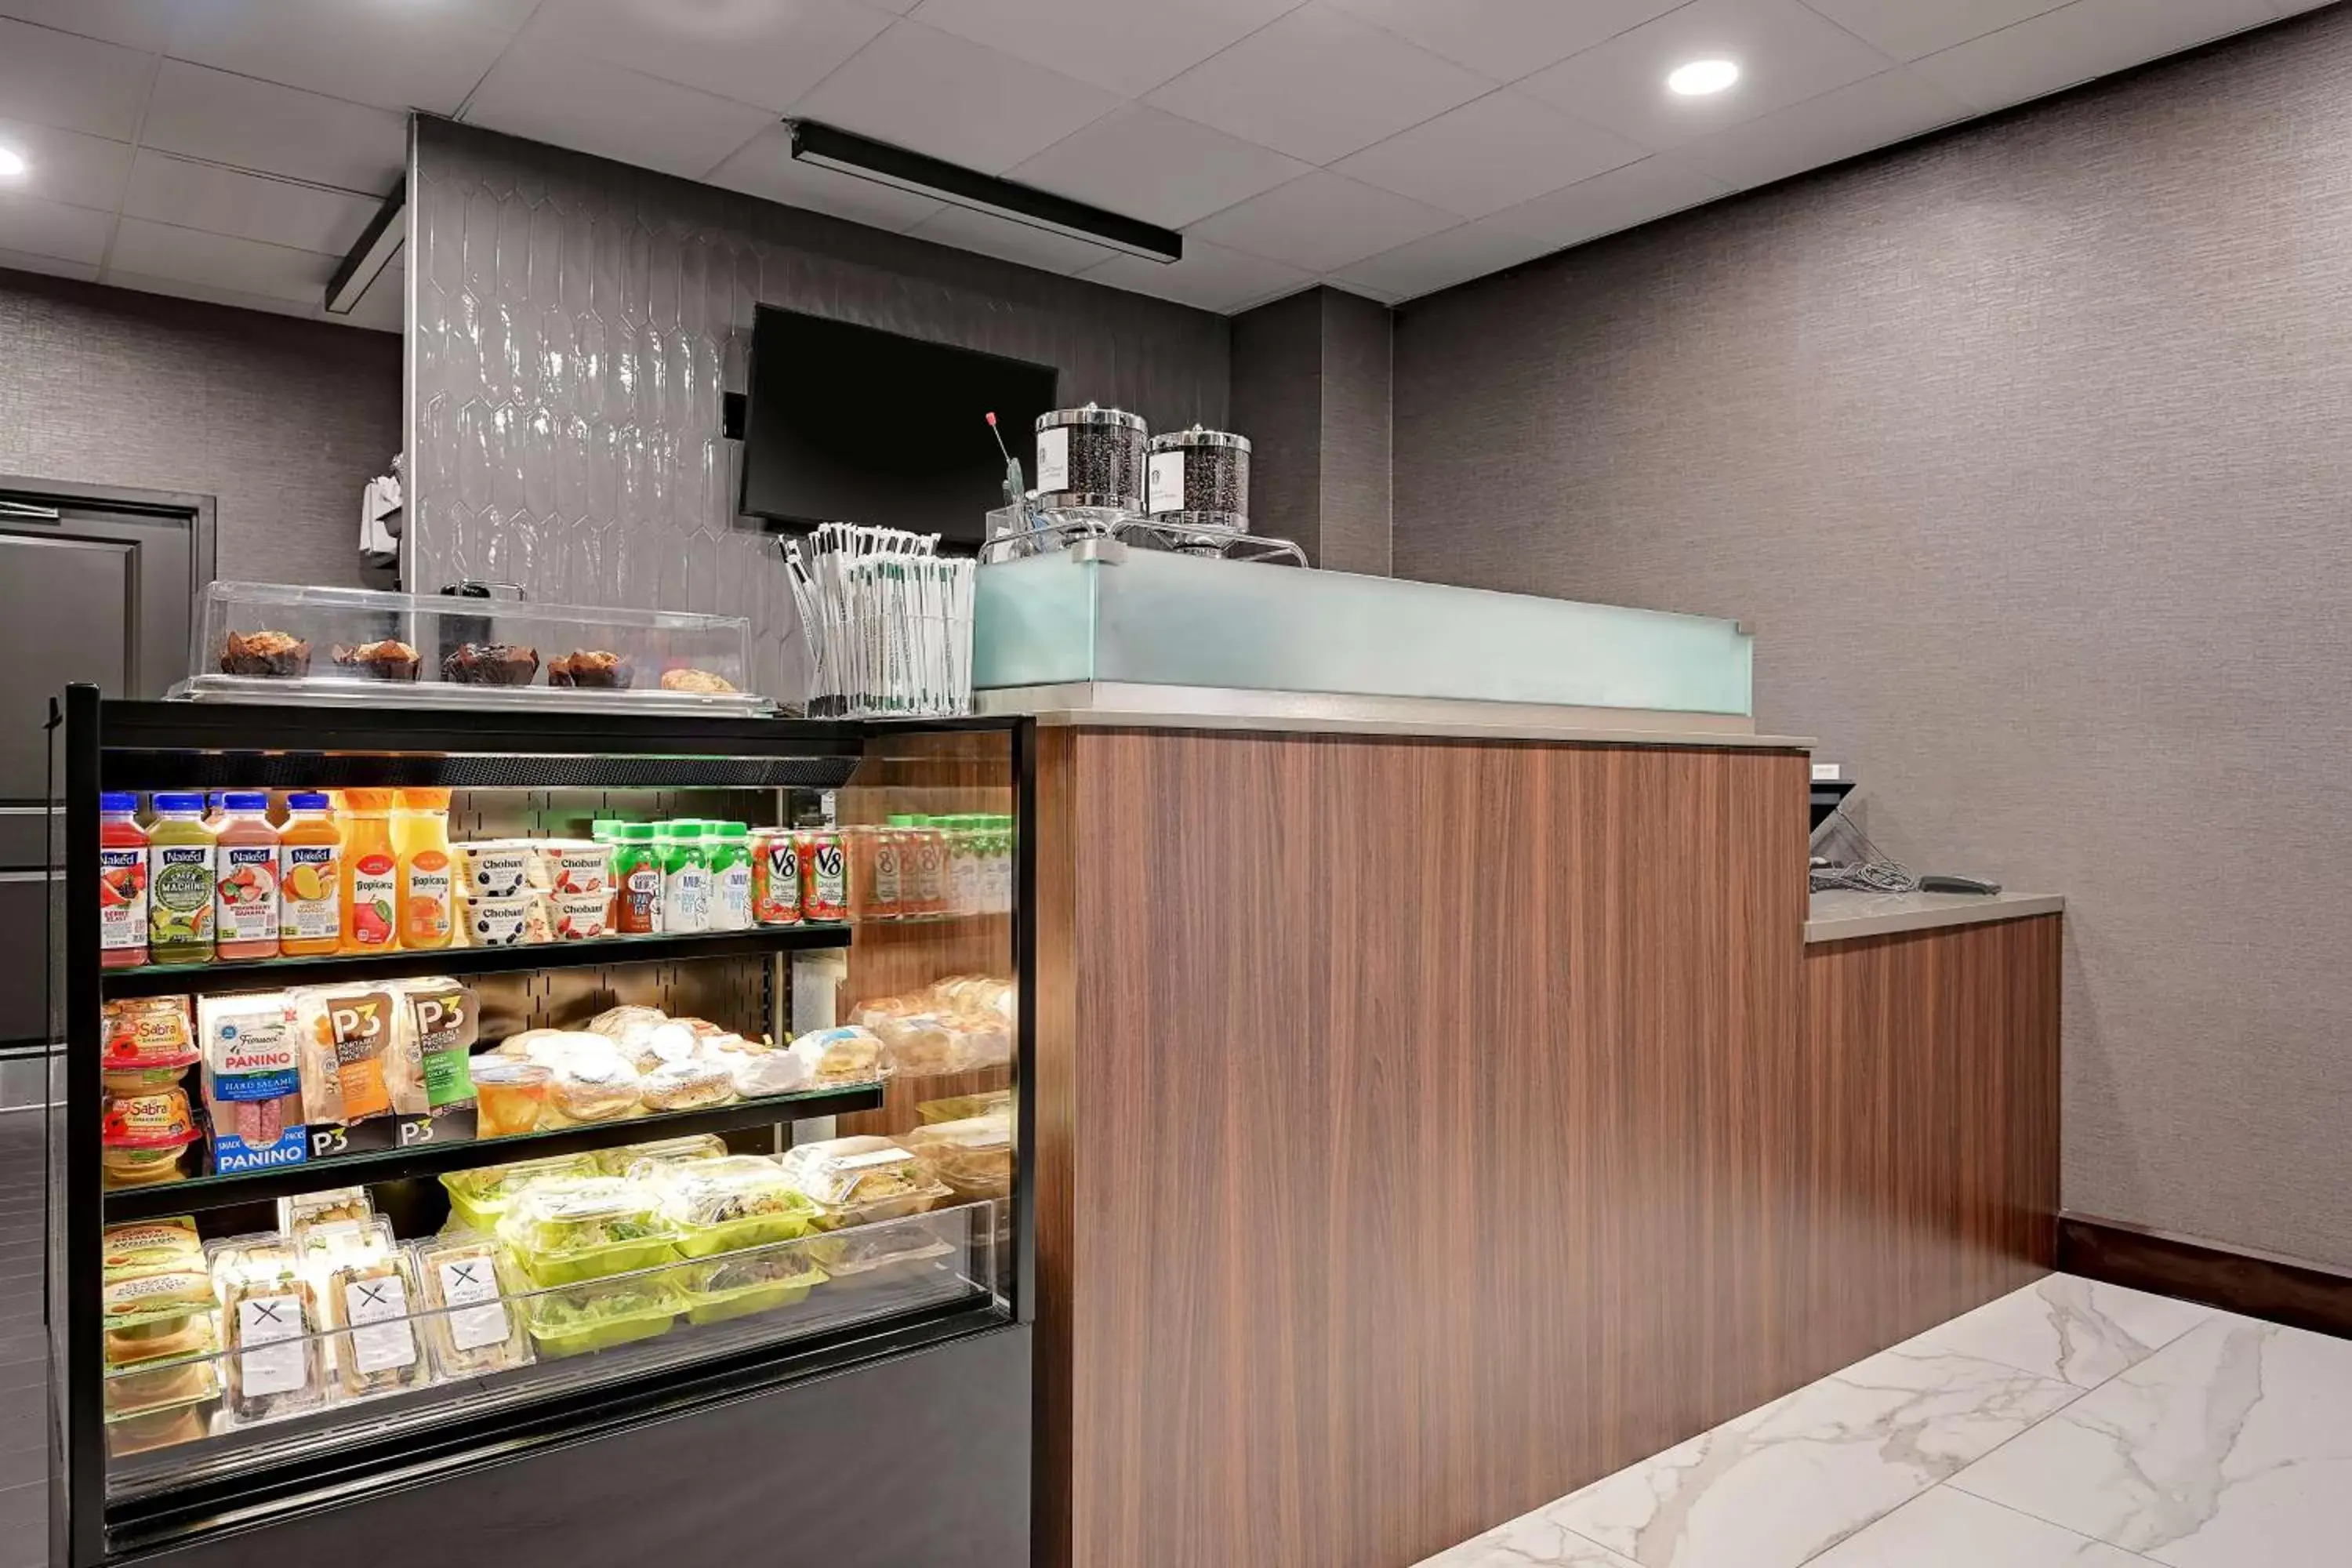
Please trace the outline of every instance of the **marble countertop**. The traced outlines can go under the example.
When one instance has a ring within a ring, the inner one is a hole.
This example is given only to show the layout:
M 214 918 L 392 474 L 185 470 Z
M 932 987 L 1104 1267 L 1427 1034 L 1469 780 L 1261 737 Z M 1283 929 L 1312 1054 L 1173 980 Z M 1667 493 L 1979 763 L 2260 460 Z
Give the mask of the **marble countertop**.
M 975 693 L 975 710 L 983 715 L 1026 714 L 1047 725 L 1412 736 L 1456 739 L 1538 740 L 1595 743 L 1811 750 L 1810 739 L 1757 734 L 1748 716 L 1497 702 L 1446 699 L 1369 696 L 1102 682 L 985 689 Z
M 2006 891 L 1994 895 L 1926 893 L 1890 894 L 1836 890 L 1811 894 L 1804 940 L 1812 943 L 2063 912 L 2064 901 L 2061 896 Z

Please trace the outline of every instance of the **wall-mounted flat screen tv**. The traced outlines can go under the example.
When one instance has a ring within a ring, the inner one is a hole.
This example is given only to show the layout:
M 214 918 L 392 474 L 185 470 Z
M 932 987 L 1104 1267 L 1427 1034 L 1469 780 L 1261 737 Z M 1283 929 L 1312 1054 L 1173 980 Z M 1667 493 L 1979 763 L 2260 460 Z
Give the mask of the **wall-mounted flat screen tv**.
M 764 305 L 756 311 L 744 427 L 741 511 L 796 530 L 833 520 L 937 534 L 969 547 L 984 539 L 986 512 L 1003 505 L 1003 460 L 984 417 L 995 412 L 1005 441 L 1034 486 L 1034 420 L 1057 406 L 1055 368 L 971 351 Z

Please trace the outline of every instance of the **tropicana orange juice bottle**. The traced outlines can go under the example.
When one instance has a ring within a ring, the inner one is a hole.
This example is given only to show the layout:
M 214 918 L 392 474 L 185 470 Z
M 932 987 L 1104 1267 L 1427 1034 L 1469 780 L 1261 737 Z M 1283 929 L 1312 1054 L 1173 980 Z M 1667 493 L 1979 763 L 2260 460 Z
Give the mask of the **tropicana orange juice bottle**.
M 394 847 L 398 865 L 398 922 L 400 945 L 404 949 L 424 950 L 447 947 L 452 937 L 454 879 L 447 818 L 451 790 L 413 789 L 398 791 L 398 809 L 393 820 Z
M 343 848 L 341 882 L 342 894 L 341 951 L 348 953 L 389 952 L 398 946 L 396 914 L 399 882 L 392 819 L 395 791 L 385 789 L 354 789 L 340 792 L 339 823 Z

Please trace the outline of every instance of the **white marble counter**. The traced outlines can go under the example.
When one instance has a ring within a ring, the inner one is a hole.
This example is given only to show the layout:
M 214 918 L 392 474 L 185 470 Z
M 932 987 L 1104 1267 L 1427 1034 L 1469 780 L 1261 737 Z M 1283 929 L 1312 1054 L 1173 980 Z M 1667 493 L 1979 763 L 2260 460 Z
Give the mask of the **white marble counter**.
M 1810 751 L 1809 738 L 1755 734 L 1753 720 L 1744 715 L 1540 705 L 1444 699 L 1381 697 L 1106 682 L 985 689 L 975 694 L 975 710 L 983 715 L 1027 714 L 1041 724 L 1564 742 Z
M 1804 936 L 1808 942 L 1829 942 L 2063 912 L 2064 900 L 2059 896 L 2005 891 L 1995 895 L 1923 893 L 1888 894 L 1835 890 L 1812 894 Z

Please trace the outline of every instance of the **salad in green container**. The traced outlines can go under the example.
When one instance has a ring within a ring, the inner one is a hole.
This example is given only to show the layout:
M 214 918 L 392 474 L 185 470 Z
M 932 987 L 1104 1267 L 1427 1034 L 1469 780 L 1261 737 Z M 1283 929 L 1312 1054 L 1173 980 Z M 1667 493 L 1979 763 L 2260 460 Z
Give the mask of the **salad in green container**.
M 603 1280 L 519 1296 L 524 1325 L 541 1356 L 565 1357 L 654 1338 L 668 1331 L 687 1304 L 667 1273 L 624 1279 Z
M 647 1184 L 615 1177 L 586 1176 L 535 1182 L 516 1195 L 500 1220 L 498 1234 L 523 1274 L 537 1287 L 567 1285 L 652 1268 L 676 1260 L 677 1233 Z
M 461 1227 L 487 1234 L 494 1233 L 513 1196 L 533 1182 L 555 1178 L 578 1177 L 593 1173 L 596 1167 L 591 1156 L 579 1154 L 535 1159 L 442 1173 L 439 1179 L 448 1194 L 453 1214 Z
M 730 1156 L 667 1166 L 652 1171 L 646 1176 L 660 1194 L 662 1212 L 678 1231 L 677 1250 L 687 1258 L 697 1258 L 791 1240 L 814 1230 L 819 1213 L 818 1205 L 796 1188 L 775 1162 L 755 1156 Z
M 807 1246 L 789 1244 L 721 1257 L 708 1262 L 686 1266 L 674 1272 L 683 1285 L 689 1320 L 697 1324 L 712 1323 L 777 1310 L 796 1304 L 829 1278 L 808 1255 Z

